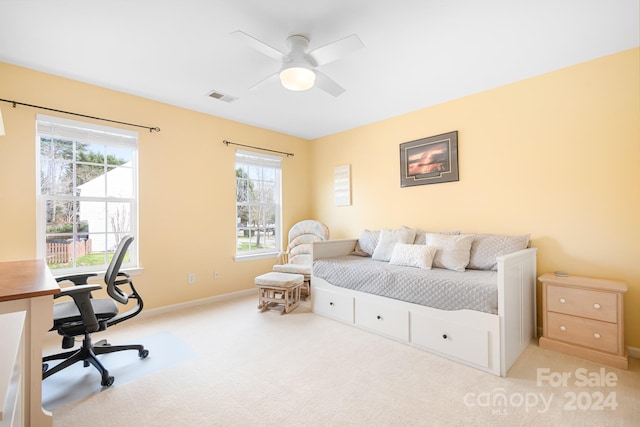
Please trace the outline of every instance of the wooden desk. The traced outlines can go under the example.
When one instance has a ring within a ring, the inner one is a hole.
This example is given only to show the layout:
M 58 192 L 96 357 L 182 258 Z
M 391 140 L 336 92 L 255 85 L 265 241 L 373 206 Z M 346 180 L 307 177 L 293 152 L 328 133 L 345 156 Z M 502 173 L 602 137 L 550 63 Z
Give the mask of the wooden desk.
M 24 341 L 24 348 L 22 364 L 23 370 L 24 413 L 21 421 L 27 426 L 47 427 L 53 425 L 52 414 L 42 408 L 42 338 L 52 326 L 53 302 L 53 295 L 59 293 L 60 289 L 43 259 L 24 261 L 0 262 L 0 314 L 20 312 L 25 312 L 23 337 Z M 4 342 L 4 331 L 0 331 L 0 342 Z

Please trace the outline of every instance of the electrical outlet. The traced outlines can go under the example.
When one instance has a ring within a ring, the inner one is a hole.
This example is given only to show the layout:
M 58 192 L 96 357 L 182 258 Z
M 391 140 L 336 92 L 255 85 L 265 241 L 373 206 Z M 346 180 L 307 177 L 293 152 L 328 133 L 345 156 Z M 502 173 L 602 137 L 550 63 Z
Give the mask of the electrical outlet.
M 189 273 L 188 276 L 188 284 L 195 284 L 196 279 L 195 274 L 196 273 Z
M 220 274 L 218 270 L 215 270 L 214 273 L 214 279 L 220 279 Z

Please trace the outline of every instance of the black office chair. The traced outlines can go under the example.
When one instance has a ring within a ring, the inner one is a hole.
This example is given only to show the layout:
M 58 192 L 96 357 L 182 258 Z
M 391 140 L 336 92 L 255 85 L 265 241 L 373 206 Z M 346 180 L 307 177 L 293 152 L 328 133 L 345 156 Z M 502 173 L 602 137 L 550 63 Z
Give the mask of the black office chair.
M 119 270 L 124 257 L 134 238 L 126 235 L 120 242 L 104 277 L 108 295 L 112 298 L 93 298 L 91 292 L 102 288 L 99 284 L 88 284 L 88 279 L 98 275 L 93 273 L 73 275 L 57 278 L 57 282 L 71 281 L 75 286 L 64 287 L 55 298 L 66 296 L 73 297 L 73 301 L 54 304 L 53 313 L 54 324 L 51 330 L 56 330 L 62 337 L 62 349 L 74 348 L 74 337 L 84 336 L 81 349 L 43 357 L 43 380 L 76 362 L 83 361 L 85 367 L 92 365 L 102 374 L 101 386 L 111 386 L 115 379 L 95 356 L 125 350 L 137 350 L 139 358 L 146 358 L 150 352 L 141 345 L 129 345 L 111 346 L 104 339 L 92 345 L 91 333 L 103 331 L 107 328 L 137 315 L 143 309 L 143 301 L 135 289 L 129 275 Z M 137 301 L 136 306 L 120 315 L 116 301 L 126 305 L 130 298 Z M 49 369 L 48 361 L 63 359 L 63 361 Z M 126 285 L 128 294 L 121 287 Z

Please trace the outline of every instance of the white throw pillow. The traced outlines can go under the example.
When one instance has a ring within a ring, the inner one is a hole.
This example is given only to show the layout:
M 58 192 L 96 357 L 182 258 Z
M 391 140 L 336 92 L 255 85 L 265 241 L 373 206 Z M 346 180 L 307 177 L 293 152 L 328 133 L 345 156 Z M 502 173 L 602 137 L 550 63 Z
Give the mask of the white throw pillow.
M 429 246 L 397 243 L 394 248 L 392 255 L 390 259 L 390 264 L 420 268 L 430 270 L 431 268 L 436 249 Z
M 416 233 L 416 237 L 414 243 L 414 244 L 418 245 L 418 244 L 422 245 L 426 244 L 426 235 L 432 232 L 427 231 L 423 231 L 417 230 Z M 441 234 L 447 234 L 460 235 L 460 230 L 456 230 L 454 231 L 433 232 L 434 233 Z
M 426 238 L 426 245 L 431 246 L 437 249 L 433 262 L 433 267 L 443 268 L 455 271 L 464 271 L 469 262 L 471 245 L 475 237 L 474 234 L 450 235 L 431 233 L 427 233 Z
M 402 243 L 406 244 L 411 243 L 415 240 L 415 236 L 416 230 L 406 227 L 401 227 L 401 228 L 394 230 L 385 229 L 381 230 L 379 239 L 372 256 L 373 260 L 389 261 L 393 252 L 394 247 L 398 243 Z

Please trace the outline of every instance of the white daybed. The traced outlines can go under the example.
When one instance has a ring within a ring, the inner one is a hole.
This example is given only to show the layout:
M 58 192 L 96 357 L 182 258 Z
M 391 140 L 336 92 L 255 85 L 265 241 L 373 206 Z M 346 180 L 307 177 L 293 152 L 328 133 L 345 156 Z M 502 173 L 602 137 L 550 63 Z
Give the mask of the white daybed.
M 536 282 L 536 248 L 528 248 L 497 257 L 497 314 L 468 309 L 444 310 L 336 286 L 312 274 L 312 306 L 315 313 L 383 335 L 497 375 L 506 376 L 508 370 L 535 336 L 536 330 L 535 296 Z M 354 253 L 358 239 L 317 242 L 313 244 L 313 261 L 345 256 Z

